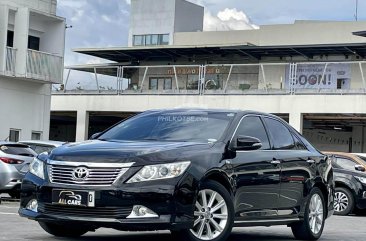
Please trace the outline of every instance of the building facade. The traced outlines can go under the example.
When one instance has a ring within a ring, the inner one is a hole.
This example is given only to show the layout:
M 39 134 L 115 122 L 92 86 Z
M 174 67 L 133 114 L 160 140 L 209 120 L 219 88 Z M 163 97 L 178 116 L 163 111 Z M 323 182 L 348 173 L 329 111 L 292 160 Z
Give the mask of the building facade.
M 0 107 L 2 114 L 0 117 L 0 139 L 4 140 L 17 141 L 23 139 L 48 139 L 49 135 L 51 93 L 51 84 L 58 83 L 62 83 L 63 75 L 63 64 L 65 33 L 65 20 L 56 15 L 57 0 L 0 0 L 0 97 L 1 95 Z
M 142 111 L 159 108 L 189 107 L 249 109 L 273 113 L 282 117 L 314 143 L 320 150 L 332 150 L 361 152 L 366 151 L 365 135 L 366 117 L 366 61 L 366 40 L 362 34 L 366 29 L 366 22 L 297 21 L 293 24 L 262 26 L 258 29 L 238 31 L 186 32 L 173 32 L 170 44 L 150 45 L 132 45 L 128 47 L 75 49 L 80 53 L 103 58 L 114 63 L 96 65 L 70 66 L 64 83 L 65 89 L 54 94 L 52 98 L 52 107 L 51 128 L 55 128 L 55 137 L 67 129 L 76 130 L 67 137 L 79 140 L 87 139 L 92 134 L 112 124 L 117 120 Z M 140 6 L 147 5 L 147 0 L 136 0 L 130 16 L 139 16 L 144 21 L 142 15 L 146 11 Z M 91 86 L 79 86 L 75 88 L 73 76 L 80 80 L 81 74 L 87 79 L 94 78 L 95 84 Z M 130 42 L 134 40 L 136 22 L 138 18 L 131 21 Z M 155 29 L 151 27 L 143 31 L 143 35 L 155 34 Z

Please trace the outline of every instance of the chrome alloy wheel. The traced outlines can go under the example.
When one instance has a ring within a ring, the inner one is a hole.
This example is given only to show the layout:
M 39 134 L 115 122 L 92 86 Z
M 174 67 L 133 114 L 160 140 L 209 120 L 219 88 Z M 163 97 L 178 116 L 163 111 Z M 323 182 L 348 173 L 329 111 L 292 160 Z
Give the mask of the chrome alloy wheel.
M 194 215 L 195 219 L 193 227 L 190 231 L 196 238 L 203 240 L 212 240 L 218 237 L 224 230 L 227 224 L 228 216 L 228 210 L 227 205 L 224 199 L 218 192 L 208 189 L 204 189 L 199 192 L 195 207 Z
M 321 230 L 324 220 L 323 215 L 324 217 L 323 204 L 321 197 L 317 194 L 314 194 L 311 199 L 310 201 L 309 208 L 309 225 L 311 230 L 314 234 L 318 234 Z
M 334 204 L 334 208 L 336 212 L 342 212 L 347 209 L 349 204 L 349 200 L 346 194 L 342 192 L 336 192 L 335 195 Z

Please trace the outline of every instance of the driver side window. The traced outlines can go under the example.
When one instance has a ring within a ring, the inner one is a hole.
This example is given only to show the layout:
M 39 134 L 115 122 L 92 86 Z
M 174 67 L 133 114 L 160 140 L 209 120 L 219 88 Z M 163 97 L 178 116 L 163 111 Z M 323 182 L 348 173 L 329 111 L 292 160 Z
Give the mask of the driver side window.
M 266 150 L 270 149 L 269 139 L 263 124 L 260 118 L 256 116 L 247 116 L 249 117 L 244 117 L 239 125 L 234 137 L 234 141 L 236 141 L 237 137 L 240 136 L 249 136 L 257 138 L 261 141 L 262 145 L 263 146 L 259 149 L 262 150 Z

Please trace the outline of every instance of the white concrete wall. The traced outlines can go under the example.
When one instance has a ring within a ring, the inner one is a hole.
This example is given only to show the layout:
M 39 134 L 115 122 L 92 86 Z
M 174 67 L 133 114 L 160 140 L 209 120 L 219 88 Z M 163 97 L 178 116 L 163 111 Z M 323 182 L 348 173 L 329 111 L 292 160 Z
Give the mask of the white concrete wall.
M 294 24 L 264 25 L 259 27 L 261 29 L 234 31 L 220 31 L 188 33 L 174 33 L 174 45 L 229 45 L 227 44 L 244 45 L 248 43 L 260 46 L 293 45 L 324 44 L 355 43 L 360 43 L 365 42 L 365 38 L 353 35 L 352 33 L 358 31 L 364 31 L 366 28 L 366 21 L 350 22 L 337 22 L 299 21 Z
M 31 135 L 32 131 L 38 131 L 42 132 L 42 139 L 47 140 L 49 135 L 50 108 L 51 96 L 51 86 L 28 81 L 24 81 L 8 77 L 0 76 L 0 94 L 2 101 L 0 101 L 0 109 L 2 113 L 0 116 L 0 140 L 4 140 L 8 137 L 10 129 L 20 129 L 21 131 L 20 139 L 31 139 Z
M 174 32 L 202 32 L 203 30 L 204 12 L 204 7 L 202 7 L 192 3 L 185 0 L 176 0 L 175 11 L 175 15 Z
M 198 107 L 254 110 L 272 113 L 290 113 L 290 124 L 301 131 L 302 127 L 302 114 L 307 113 L 354 113 L 362 114 L 366 113 L 366 99 L 364 95 L 344 95 L 340 97 L 339 95 L 222 95 L 224 96 L 216 95 L 207 96 L 187 95 L 122 95 L 118 96 L 104 95 L 96 97 L 92 95 L 52 95 L 51 111 L 77 111 L 81 117 L 90 111 L 131 112 L 139 112 L 151 109 L 171 108 L 180 107 Z M 86 122 L 78 121 L 77 136 L 78 141 L 82 140 L 86 136 L 85 129 Z
M 175 14 L 175 1 L 169 0 L 132 0 L 131 3 L 130 28 L 129 35 L 129 41 L 128 45 L 132 46 L 133 35 L 158 34 L 170 34 L 171 42 L 173 41 L 174 24 Z
M 57 4 L 57 0 L 0 0 L 0 4 L 4 4 L 9 5 L 15 7 L 20 7 L 18 6 L 27 7 L 33 9 L 49 14 L 55 15 L 56 13 Z

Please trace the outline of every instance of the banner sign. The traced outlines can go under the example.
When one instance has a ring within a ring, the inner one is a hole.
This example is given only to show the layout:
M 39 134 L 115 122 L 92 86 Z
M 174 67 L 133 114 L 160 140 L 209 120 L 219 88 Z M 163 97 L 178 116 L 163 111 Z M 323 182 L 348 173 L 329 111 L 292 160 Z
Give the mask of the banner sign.
M 296 79 L 292 84 L 292 88 L 297 89 L 337 89 L 337 86 L 340 82 L 342 89 L 349 87 L 351 76 L 351 68 L 350 64 L 338 63 L 336 64 L 328 64 L 324 72 L 325 64 L 297 64 Z M 290 88 L 290 66 L 286 66 L 286 88 Z

